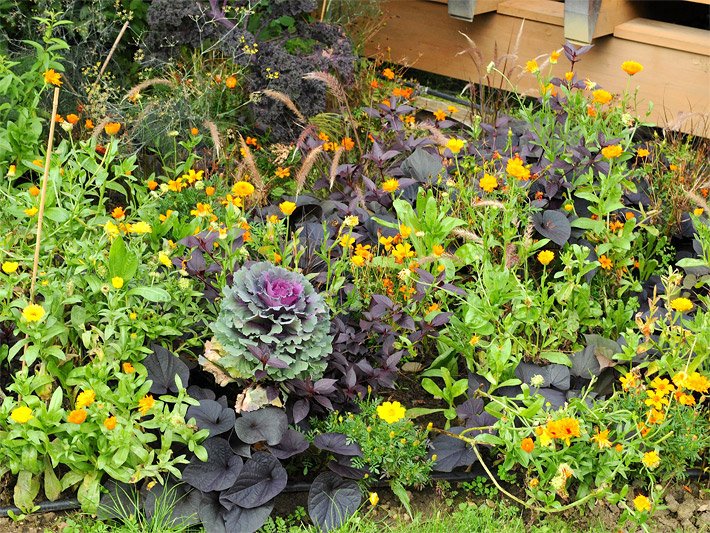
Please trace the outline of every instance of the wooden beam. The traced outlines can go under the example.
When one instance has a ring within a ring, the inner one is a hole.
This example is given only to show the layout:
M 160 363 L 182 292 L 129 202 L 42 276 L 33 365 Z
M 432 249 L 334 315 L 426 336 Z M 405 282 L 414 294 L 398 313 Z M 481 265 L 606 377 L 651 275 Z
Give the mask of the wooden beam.
M 510 54 L 507 59 L 509 65 L 524 65 L 525 61 L 559 48 L 565 41 L 563 27 L 530 20 L 525 21 L 521 32 L 521 18 L 492 13 L 476 16 L 473 22 L 463 22 L 448 17 L 446 8 L 440 4 L 423 0 L 387 0 L 382 3 L 385 25 L 368 43 L 365 51 L 372 56 L 385 56 L 394 62 L 435 73 L 477 83 L 482 81 L 496 87 L 514 88 L 499 77 L 481 80 L 469 54 L 460 54 L 470 46 L 460 31 L 474 40 L 482 59 L 480 69 L 485 77 L 486 66 L 495 56 Z M 575 68 L 581 78 L 589 78 L 611 92 L 620 93 L 626 90 L 629 79 L 620 69 L 621 62 L 631 59 L 644 64 L 645 70 L 631 78 L 631 89 L 638 87 L 638 114 L 643 117 L 650 101 L 654 104 L 649 120 L 664 125 L 674 122 L 681 114 L 696 113 L 695 121 L 687 121 L 680 127 L 681 131 L 708 135 L 710 129 L 710 74 L 707 55 L 609 36 L 598 38 L 591 50 Z M 522 73 L 522 68 L 509 69 L 509 78 L 520 93 L 536 94 L 539 89 L 534 76 Z M 558 64 L 549 66 L 551 74 L 562 77 L 570 65 L 561 57 Z M 514 46 L 520 33 L 519 49 Z M 503 71 L 502 60 L 495 65 Z
M 639 4 L 628 0 L 566 0 L 564 4 L 564 18 L 565 38 L 573 42 L 587 44 L 591 43 L 593 39 L 600 36 L 612 34 L 617 25 L 632 19 L 638 16 Z
M 553 0 L 507 0 L 500 3 L 498 7 L 497 12 L 501 14 L 533 21 L 543 22 L 559 26 L 563 26 L 564 22 L 564 3 Z
M 498 5 L 501 0 L 475 0 L 474 13 L 475 15 L 489 12 L 497 10 Z M 444 4 L 448 4 L 450 0 L 427 0 L 429 1 Z
M 688 27 L 644 18 L 638 18 L 619 25 L 615 28 L 614 36 L 621 39 L 630 40 L 641 43 L 699 54 L 705 56 L 710 56 L 710 31 L 701 29 Z M 707 58 L 705 62 L 707 68 Z

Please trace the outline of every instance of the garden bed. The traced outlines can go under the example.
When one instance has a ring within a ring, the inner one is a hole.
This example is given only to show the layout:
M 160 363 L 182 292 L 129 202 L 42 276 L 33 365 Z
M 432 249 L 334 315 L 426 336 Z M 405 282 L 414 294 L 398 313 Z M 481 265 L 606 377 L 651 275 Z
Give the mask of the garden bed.
M 15 519 L 38 511 L 37 502 L 76 499 L 83 511 L 107 520 L 221 531 L 259 531 L 277 509 L 288 514 L 297 492 L 313 529 L 349 531 L 361 517 L 382 518 L 379 492 L 390 490 L 409 519 L 423 512 L 418 500 L 455 500 L 450 487 L 457 482 L 462 513 L 470 491 L 512 501 L 518 509 L 506 519 L 532 522 L 547 516 L 577 517 L 584 508 L 603 527 L 707 527 L 706 487 L 683 487 L 690 468 L 704 480 L 710 431 L 706 407 L 710 345 L 710 237 L 706 140 L 666 135 L 641 119 L 632 88 L 642 65 L 631 60 L 618 67 L 630 90 L 614 95 L 584 76 L 586 48 L 565 43 L 518 68 L 507 60 L 488 64 L 489 73 L 533 78 L 541 93 L 535 101 L 472 91 L 470 110 L 445 103 L 417 107 L 418 86 L 383 64 L 358 62 L 343 28 L 327 22 L 338 10 L 303 0 L 229 9 L 212 2 L 160 15 L 160 1 L 144 13 L 146 50 L 112 59 L 137 75 L 118 84 L 107 70 L 76 72 L 66 58 L 86 44 L 64 20 L 37 20 L 45 38 L 30 48 L 19 45 L 0 74 L 0 174 L 4 175 L 0 247 L 0 464 Z M 565 76 L 553 77 L 550 65 L 569 63 Z M 170 34 L 174 22 L 197 31 Z M 127 22 L 112 44 L 118 50 Z

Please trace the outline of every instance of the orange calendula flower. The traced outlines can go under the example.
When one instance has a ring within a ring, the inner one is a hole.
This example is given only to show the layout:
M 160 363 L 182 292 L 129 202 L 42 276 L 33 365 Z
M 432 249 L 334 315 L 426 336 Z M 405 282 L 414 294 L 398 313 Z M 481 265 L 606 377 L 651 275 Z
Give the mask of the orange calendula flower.
M 29 188 L 29 190 L 28 191 L 31 196 L 35 197 L 39 196 L 40 192 L 40 190 L 37 186 L 33 185 Z
M 138 401 L 138 409 L 141 414 L 144 415 L 155 405 L 155 401 L 152 395 L 147 395 Z
M 121 124 L 117 122 L 109 122 L 104 126 L 104 130 L 106 134 L 113 136 L 119 133 L 119 132 L 121 128 Z
M 558 420 L 553 420 L 547 423 L 546 431 L 551 438 L 562 440 L 568 445 L 570 445 L 570 439 L 574 437 L 579 437 L 581 433 L 580 425 L 577 419 L 570 417 L 566 417 Z
M 590 105 L 591 106 L 587 106 L 587 115 L 592 118 L 596 117 L 598 114 L 597 110 L 592 106 Z
M 237 80 L 235 76 L 230 76 L 225 79 L 225 86 L 229 89 L 234 89 L 237 85 Z
M 50 70 L 45 71 L 43 75 L 45 83 L 57 86 L 62 86 L 61 74 L 57 72 L 53 69 L 48 69 Z
M 647 157 L 650 153 L 651 152 L 647 149 L 645 148 L 638 148 L 637 152 L 637 156 L 643 158 L 643 157 Z
M 79 122 L 80 118 L 78 115 L 72 113 L 67 115 L 66 119 L 70 124 L 74 125 Z
M 635 61 L 626 61 L 622 63 L 621 68 L 624 72 L 631 76 L 632 76 L 642 71 L 645 68 L 641 64 Z
M 117 420 L 115 416 L 111 416 L 111 417 L 106 418 L 103 423 L 104 427 L 109 430 L 114 430 L 117 424 Z
M 533 439 L 532 439 L 528 437 L 528 438 L 523 439 L 521 443 L 521 448 L 524 452 L 529 453 L 531 453 L 534 449 L 534 443 Z
M 603 89 L 597 89 L 592 92 L 593 100 L 595 103 L 602 104 L 608 104 L 613 98 L 612 94 L 607 91 Z
M 122 220 L 124 219 L 126 215 L 125 211 L 123 207 L 118 206 L 113 209 L 111 215 L 114 219 L 118 220 Z
M 216 190 L 214 186 L 207 186 L 205 189 L 205 194 L 208 196 L 212 196 L 215 194 Z
M 351 150 L 355 147 L 355 143 L 352 138 L 348 137 L 344 137 L 341 143 L 342 148 L 346 151 L 350 151 Z
M 393 70 L 389 68 L 385 68 L 382 72 L 383 77 L 384 77 L 389 80 L 393 80 L 395 78 L 395 74 Z
M 135 369 L 133 365 L 129 362 L 124 362 L 122 365 L 122 369 L 124 373 L 129 374 L 134 373 Z
M 86 119 L 85 122 L 84 127 L 89 130 L 93 129 L 95 127 L 93 121 L 90 119 Z
M 446 119 L 447 117 L 446 113 L 445 112 L 441 110 L 436 110 L 438 111 L 434 111 L 433 115 L 437 121 L 442 121 Z
M 613 159 L 619 157 L 623 152 L 623 148 L 619 145 L 610 145 L 602 148 L 601 152 L 604 157 L 608 159 Z
M 87 413 L 86 409 L 80 408 L 82 409 L 76 409 L 70 412 L 67 417 L 67 421 L 74 424 L 81 424 L 85 421 L 87 417 Z
M 436 244 L 438 245 L 434 245 L 432 251 L 435 256 L 440 257 L 444 252 L 445 251 L 443 246 Z

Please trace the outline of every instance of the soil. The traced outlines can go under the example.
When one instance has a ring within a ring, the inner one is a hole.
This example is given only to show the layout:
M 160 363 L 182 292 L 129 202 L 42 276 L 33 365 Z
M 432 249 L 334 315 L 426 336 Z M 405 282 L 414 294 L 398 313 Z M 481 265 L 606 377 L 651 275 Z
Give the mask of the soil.
M 0 518 L 0 532 L 5 533 L 33 533 L 58 532 L 64 529 L 66 513 L 56 513 L 51 512 L 47 513 L 37 513 L 26 516 L 23 520 L 16 522 L 9 518 Z

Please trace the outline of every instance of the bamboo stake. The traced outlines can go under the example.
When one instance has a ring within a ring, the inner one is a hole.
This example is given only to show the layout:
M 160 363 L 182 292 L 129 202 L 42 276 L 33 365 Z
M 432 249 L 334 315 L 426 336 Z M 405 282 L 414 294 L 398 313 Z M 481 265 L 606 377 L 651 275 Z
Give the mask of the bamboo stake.
M 100 80 L 104 73 L 107 67 L 109 62 L 113 55 L 117 47 L 129 25 L 130 21 L 127 20 L 124 24 L 116 38 L 98 74 L 96 82 Z
M 34 303 L 34 296 L 39 263 L 41 240 L 46 199 L 46 194 L 52 151 L 53 151 L 53 142 L 60 91 L 59 87 L 55 87 L 53 98 L 52 113 L 43 174 L 40 195 L 40 203 L 38 213 L 37 230 L 34 257 L 30 291 L 30 303 Z

